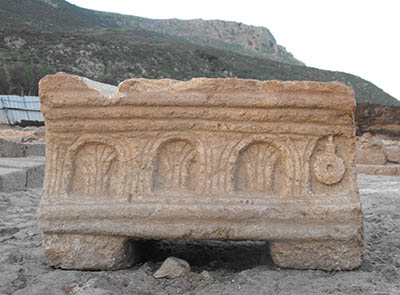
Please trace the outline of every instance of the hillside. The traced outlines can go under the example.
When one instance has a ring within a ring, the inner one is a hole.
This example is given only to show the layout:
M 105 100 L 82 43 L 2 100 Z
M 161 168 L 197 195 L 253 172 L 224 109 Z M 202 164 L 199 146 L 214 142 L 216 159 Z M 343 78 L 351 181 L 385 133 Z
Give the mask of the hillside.
M 231 51 L 245 55 L 262 57 L 297 65 L 304 65 L 296 59 L 284 47 L 277 44 L 275 39 L 268 29 L 261 27 L 249 26 L 244 24 L 217 20 L 211 21 L 196 20 L 184 21 L 176 19 L 164 20 L 155 20 L 138 17 L 95 11 L 81 8 L 62 0 L 0 0 L 0 24 L 27 25 L 36 27 L 40 29 L 52 29 L 69 31 L 73 30 L 114 29 L 140 29 L 169 35 L 182 37 L 188 42 L 200 45 L 204 45 Z
M 195 77 L 235 77 L 265 80 L 273 79 L 286 80 L 341 81 L 355 89 L 357 102 L 391 105 L 400 104 L 398 101 L 371 83 L 356 76 L 339 72 L 325 71 L 291 63 L 276 61 L 280 58 L 240 52 L 231 48 L 225 44 L 232 26 L 240 27 L 248 33 L 241 33 L 240 29 L 235 33 L 237 45 L 250 33 L 252 27 L 239 24 L 218 21 L 206 22 L 200 20 L 186 21 L 173 20 L 157 21 L 135 17 L 93 11 L 77 7 L 61 0 L 1 0 L 0 8 L 0 94 L 37 94 L 37 81 L 45 74 L 61 71 L 82 75 L 97 80 L 113 84 L 132 77 L 157 78 L 169 78 L 185 80 Z M 260 27 L 259 31 L 255 29 L 254 40 L 273 39 L 273 48 L 279 52 L 279 46 L 267 29 Z M 220 39 L 201 40 L 202 32 L 206 33 L 211 23 L 218 27 Z M 199 27 L 189 36 L 192 26 Z M 228 24 L 224 32 L 223 23 Z M 175 26 L 175 34 L 172 29 L 166 30 Z

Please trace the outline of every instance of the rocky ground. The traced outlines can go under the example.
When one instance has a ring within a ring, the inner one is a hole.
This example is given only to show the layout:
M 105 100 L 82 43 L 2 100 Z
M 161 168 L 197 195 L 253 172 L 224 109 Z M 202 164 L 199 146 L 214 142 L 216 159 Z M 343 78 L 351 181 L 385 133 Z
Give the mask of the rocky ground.
M 9 193 L 0 193 L 0 294 L 30 295 L 63 294 L 99 295 L 120 294 L 301 294 L 369 294 L 392 295 L 400 293 L 400 177 L 359 175 L 360 191 L 365 218 L 365 253 L 364 262 L 360 269 L 352 271 L 338 271 L 330 272 L 322 271 L 282 269 L 273 264 L 267 250 L 267 244 L 263 242 L 228 242 L 206 241 L 199 242 L 173 241 L 148 242 L 146 245 L 145 262 L 126 270 L 116 271 L 66 271 L 49 267 L 44 262 L 41 247 L 41 239 L 36 220 L 36 213 L 40 199 L 40 189 Z M 154 279 L 153 274 L 168 256 L 174 256 L 187 260 L 191 266 L 191 271 L 183 277 L 172 279 Z
M 25 127 L 15 126 L 11 126 L 4 124 L 0 124 L 0 138 L 5 139 L 9 141 L 20 143 L 45 143 L 45 126 L 37 127 L 31 126 Z

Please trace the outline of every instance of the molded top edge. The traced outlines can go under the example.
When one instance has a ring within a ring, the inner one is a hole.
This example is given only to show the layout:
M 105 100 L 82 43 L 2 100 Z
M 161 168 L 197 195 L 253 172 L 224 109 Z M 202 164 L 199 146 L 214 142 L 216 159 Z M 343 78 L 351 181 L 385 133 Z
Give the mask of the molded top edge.
M 129 79 L 120 83 L 118 87 L 98 82 L 78 76 L 61 73 L 53 75 L 47 75 L 39 83 L 39 93 L 43 103 L 50 99 L 51 103 L 59 103 L 68 105 L 86 103 L 93 104 L 107 104 L 112 103 L 148 105 L 171 105 L 177 103 L 182 106 L 188 105 L 218 105 L 247 107 L 277 107 L 326 108 L 353 112 L 355 105 L 354 93 L 353 89 L 339 82 L 289 81 L 268 80 L 262 81 L 249 79 L 227 78 L 194 78 L 188 81 L 182 81 L 170 79 L 164 79 L 156 80 L 140 78 Z M 69 99 L 60 99 L 59 95 L 54 93 L 63 93 L 61 97 Z

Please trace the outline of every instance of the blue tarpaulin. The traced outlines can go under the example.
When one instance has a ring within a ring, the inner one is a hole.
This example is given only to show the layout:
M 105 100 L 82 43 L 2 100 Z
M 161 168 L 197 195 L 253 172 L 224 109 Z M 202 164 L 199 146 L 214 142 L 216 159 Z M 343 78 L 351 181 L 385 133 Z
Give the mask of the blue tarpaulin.
M 4 95 L 0 95 L 0 123 L 12 125 L 21 124 L 21 121 L 44 122 L 43 116 L 40 110 L 40 99 L 36 96 L 26 96 Z

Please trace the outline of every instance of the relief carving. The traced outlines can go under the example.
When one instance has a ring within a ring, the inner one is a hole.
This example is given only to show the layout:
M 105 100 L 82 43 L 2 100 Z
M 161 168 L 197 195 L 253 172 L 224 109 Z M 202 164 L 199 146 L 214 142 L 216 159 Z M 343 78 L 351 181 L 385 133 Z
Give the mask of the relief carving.
M 333 140 L 333 136 L 330 136 L 326 144 L 324 153 L 319 156 L 314 163 L 313 168 L 314 174 L 319 181 L 324 184 L 330 185 L 338 183 L 341 181 L 345 173 L 345 167 L 343 159 L 336 155 L 336 146 Z
M 182 140 L 179 139 L 175 140 L 171 140 L 161 145 L 158 151 L 153 178 L 153 185 L 156 190 L 164 189 L 168 191 L 177 191 L 188 190 L 192 191 L 196 190 L 196 186 L 198 177 L 198 169 L 199 157 L 194 145 L 187 140 Z
M 81 149 L 76 152 L 73 168 L 73 175 L 70 190 L 72 193 L 88 195 L 89 196 L 109 196 L 115 193 L 117 188 L 116 180 L 119 162 L 115 149 L 104 144 L 90 143 L 82 146 Z
M 176 239 L 269 240 L 271 255 L 276 263 L 285 267 L 333 269 L 352 269 L 360 265 L 362 254 L 362 215 L 354 169 L 355 147 L 353 112 L 355 105 L 353 90 L 339 83 L 262 81 L 238 79 L 193 79 L 189 81 L 130 79 L 116 87 L 61 73 L 44 77 L 39 86 L 46 124 L 47 155 L 45 188 L 39 211 L 40 228 L 43 233 L 45 253 L 52 266 L 75 269 L 116 269 L 131 265 L 140 251 L 131 240 L 150 239 Z
M 260 142 L 252 144 L 244 149 L 239 155 L 236 174 L 236 191 L 242 192 L 277 193 L 282 180 L 283 169 L 282 164 L 282 159 L 279 151 L 274 146 Z

